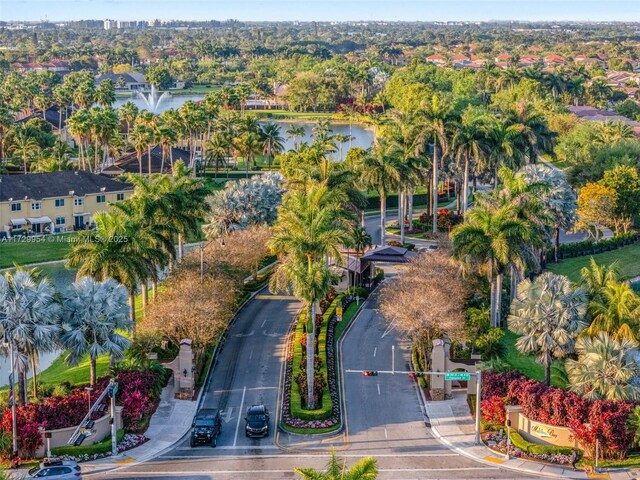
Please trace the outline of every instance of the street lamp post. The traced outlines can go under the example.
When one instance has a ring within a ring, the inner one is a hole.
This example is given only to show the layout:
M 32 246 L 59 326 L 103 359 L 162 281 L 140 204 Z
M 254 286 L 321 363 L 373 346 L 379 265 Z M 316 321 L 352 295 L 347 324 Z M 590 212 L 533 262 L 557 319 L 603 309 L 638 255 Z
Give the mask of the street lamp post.
M 90 411 L 92 406 L 91 401 L 91 391 L 93 391 L 93 388 L 91 387 L 84 387 L 85 391 L 87 391 L 88 399 L 88 405 Z

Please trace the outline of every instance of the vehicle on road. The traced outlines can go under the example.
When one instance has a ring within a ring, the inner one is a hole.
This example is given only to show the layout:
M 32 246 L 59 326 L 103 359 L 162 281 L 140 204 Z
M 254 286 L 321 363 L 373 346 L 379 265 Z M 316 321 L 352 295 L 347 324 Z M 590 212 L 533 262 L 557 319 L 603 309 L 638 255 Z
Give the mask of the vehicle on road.
M 25 479 L 41 478 L 45 477 L 55 480 L 82 480 L 82 475 L 81 468 L 76 461 L 52 459 L 47 461 L 42 462 L 37 466 L 30 469 Z
M 222 422 L 219 410 L 214 408 L 201 409 L 196 415 L 192 424 L 190 443 L 191 447 L 208 444 L 215 448 L 217 444 L 217 437 L 220 435 Z
M 247 437 L 267 437 L 269 434 L 269 413 L 266 407 L 262 404 L 254 404 L 247 410 L 247 414 L 245 418 L 245 431 Z
M 422 253 L 426 252 L 427 253 L 431 253 L 437 250 L 439 246 L 432 244 L 423 247 L 419 247 L 417 250 L 418 253 Z

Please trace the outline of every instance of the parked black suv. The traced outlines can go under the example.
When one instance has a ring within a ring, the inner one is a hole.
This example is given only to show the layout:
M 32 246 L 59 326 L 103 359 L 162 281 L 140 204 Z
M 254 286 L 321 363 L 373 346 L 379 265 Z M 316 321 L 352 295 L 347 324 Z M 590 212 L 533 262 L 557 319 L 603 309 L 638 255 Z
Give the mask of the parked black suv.
M 247 410 L 247 414 L 245 418 L 245 428 L 246 436 L 251 437 L 265 437 L 269 435 L 269 413 L 266 407 L 262 404 L 254 404 Z
M 209 444 L 213 447 L 216 447 L 217 439 L 221 432 L 221 417 L 218 409 L 201 409 L 196 415 L 192 424 L 190 441 L 191 447 L 204 444 Z

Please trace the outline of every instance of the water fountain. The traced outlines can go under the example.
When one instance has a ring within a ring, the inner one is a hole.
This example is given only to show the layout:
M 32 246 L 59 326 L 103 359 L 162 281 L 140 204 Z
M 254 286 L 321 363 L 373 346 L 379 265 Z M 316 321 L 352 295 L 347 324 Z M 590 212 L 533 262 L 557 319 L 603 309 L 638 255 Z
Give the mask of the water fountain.
M 152 85 L 150 92 L 146 95 L 141 92 L 137 92 L 138 96 L 144 101 L 148 111 L 155 113 L 159 107 L 165 99 L 171 96 L 170 92 L 166 91 L 159 96 L 154 85 Z

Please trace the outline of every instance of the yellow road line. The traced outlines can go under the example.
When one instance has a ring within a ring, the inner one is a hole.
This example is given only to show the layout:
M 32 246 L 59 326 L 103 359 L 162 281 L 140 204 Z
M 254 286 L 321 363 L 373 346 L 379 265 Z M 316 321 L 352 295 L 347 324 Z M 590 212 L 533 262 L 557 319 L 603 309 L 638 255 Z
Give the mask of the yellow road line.
M 587 474 L 588 479 L 589 478 L 596 479 L 608 479 L 610 478 L 609 474 L 605 474 L 591 473 L 592 474 Z
M 126 464 L 131 463 L 135 461 L 135 458 L 130 458 L 132 457 L 125 459 L 121 461 L 116 461 L 115 463 L 118 465 Z
M 504 462 L 505 461 L 491 456 L 486 456 L 485 455 L 484 460 L 492 462 L 498 464 L 503 464 Z

